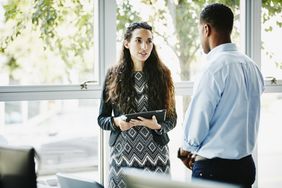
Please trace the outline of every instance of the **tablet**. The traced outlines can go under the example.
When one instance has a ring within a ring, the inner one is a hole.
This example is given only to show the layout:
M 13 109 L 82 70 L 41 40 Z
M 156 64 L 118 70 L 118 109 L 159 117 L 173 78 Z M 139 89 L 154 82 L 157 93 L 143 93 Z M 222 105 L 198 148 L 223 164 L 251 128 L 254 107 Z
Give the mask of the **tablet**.
M 154 114 L 158 122 L 163 122 L 165 120 L 166 116 L 166 109 L 160 109 L 162 110 L 158 110 L 142 112 L 127 114 L 123 115 L 125 116 L 125 120 L 128 122 L 132 119 L 138 119 L 138 116 L 149 119 L 151 119 Z

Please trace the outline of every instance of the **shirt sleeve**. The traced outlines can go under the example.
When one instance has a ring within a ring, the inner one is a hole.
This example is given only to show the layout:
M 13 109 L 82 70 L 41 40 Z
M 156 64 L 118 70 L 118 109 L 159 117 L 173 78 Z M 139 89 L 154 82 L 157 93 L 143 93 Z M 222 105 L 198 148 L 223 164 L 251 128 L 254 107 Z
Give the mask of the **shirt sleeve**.
M 184 130 L 184 137 L 183 148 L 188 151 L 195 153 L 198 151 L 209 132 L 211 124 L 210 124 L 213 114 L 220 99 L 221 94 L 223 89 L 220 83 L 216 79 L 214 75 L 210 71 L 206 71 L 201 77 L 197 83 L 195 83 L 193 94 L 188 108 L 186 112 L 183 124 Z

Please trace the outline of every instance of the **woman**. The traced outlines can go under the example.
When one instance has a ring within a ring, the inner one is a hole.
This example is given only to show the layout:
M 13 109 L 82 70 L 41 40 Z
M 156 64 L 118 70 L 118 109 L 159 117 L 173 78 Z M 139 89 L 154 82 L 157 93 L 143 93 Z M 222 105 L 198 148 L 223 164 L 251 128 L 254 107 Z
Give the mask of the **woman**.
M 169 140 L 167 133 L 175 127 L 176 123 L 176 118 L 174 88 L 173 82 L 170 71 L 160 60 L 153 42 L 152 27 L 145 22 L 132 23 L 128 28 L 124 36 L 124 41 L 119 63 L 111 68 L 109 70 L 106 77 L 100 105 L 100 110 L 98 120 L 98 124 L 102 129 L 111 131 L 109 143 L 111 147 L 110 158 L 109 187 L 121 187 L 126 186 L 121 174 L 123 167 L 131 167 L 156 172 L 169 174 L 170 169 L 169 152 L 167 144 Z M 165 121 L 159 123 L 154 116 L 150 119 L 141 118 L 133 119 L 128 122 L 123 120 L 122 115 L 130 113 L 147 111 L 160 109 L 166 109 L 167 113 Z

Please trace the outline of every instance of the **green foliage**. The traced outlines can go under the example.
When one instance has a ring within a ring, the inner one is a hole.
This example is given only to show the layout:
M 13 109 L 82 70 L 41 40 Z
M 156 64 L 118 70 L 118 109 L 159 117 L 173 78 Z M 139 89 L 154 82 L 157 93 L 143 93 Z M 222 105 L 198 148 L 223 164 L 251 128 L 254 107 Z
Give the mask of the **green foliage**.
M 34 0 L 34 11 L 32 15 L 32 23 L 37 26 L 40 27 L 41 33 L 41 37 L 47 42 L 48 42 L 48 38 L 53 38 L 55 35 L 54 31 L 57 26 L 59 21 L 57 12 L 61 10 L 55 10 L 54 5 L 55 5 L 53 0 Z M 58 6 L 61 8 L 62 6 L 63 5 Z
M 21 6 L 25 5 L 25 1 L 15 0 L 11 0 L 10 3 L 3 6 L 3 7 L 5 11 L 4 17 L 5 15 L 5 21 L 7 22 L 11 21 L 16 20 L 16 23 L 12 26 L 13 28 L 11 34 L 7 36 L 1 36 L 0 39 L 0 51 L 1 53 L 5 53 L 5 50 L 14 39 L 18 37 L 25 28 L 26 17 L 24 12 L 21 10 Z
M 7 65 L 8 63 L 9 71 L 12 72 L 21 66 L 17 63 L 15 58 L 13 57 L 11 57 L 8 62 Z
M 15 19 L 15 18 L 17 14 L 17 7 L 18 3 L 15 1 L 12 3 L 4 6 L 5 11 L 5 15 L 6 21 L 10 19 Z
M 5 27 L 7 31 L 0 35 L 0 52 L 8 56 L 13 55 L 17 62 L 17 55 L 10 54 L 13 52 L 7 52 L 7 49 L 19 40 L 33 36 L 33 40 L 41 39 L 45 51 L 49 53 L 51 52 L 57 56 L 65 63 L 66 69 L 66 74 L 69 74 L 69 71 L 75 67 L 81 71 L 86 71 L 92 67 L 93 62 L 86 58 L 85 54 L 88 53 L 88 50 L 93 48 L 94 44 L 94 21 L 93 17 L 94 9 L 92 0 L 14 0 L 10 0 L 3 6 L 5 11 Z M 29 50 L 27 46 L 21 46 L 27 51 Z M 6 65 L 11 66 L 8 62 Z M 39 34 L 39 38 L 35 39 L 38 36 Z
M 80 56 L 82 62 L 86 62 L 83 57 L 84 50 L 89 49 L 93 46 L 93 17 L 92 12 L 88 12 L 84 10 L 85 7 L 78 1 L 72 1 L 72 4 L 66 0 L 55 1 L 51 0 L 34 0 L 34 12 L 32 15 L 32 22 L 34 26 L 40 28 L 41 33 L 40 37 L 45 41 L 46 47 L 53 50 L 57 49 L 57 52 L 69 67 L 73 66 L 72 56 Z M 66 28 L 69 29 L 76 29 L 75 33 L 71 34 L 66 34 L 62 35 L 57 32 L 61 25 L 67 25 L 69 24 L 74 28 Z
M 273 17 L 280 17 L 280 21 L 277 21 L 276 24 L 278 27 L 282 27 L 282 1 L 280 0 L 263 0 L 262 3 L 263 10 L 262 17 L 262 21 L 264 24 L 268 22 Z M 272 27 L 271 25 L 267 28 L 265 28 L 266 33 L 267 32 L 271 32 L 272 31 Z
M 263 23 L 268 20 L 272 17 L 280 13 L 281 13 L 282 9 L 282 1 L 280 0 L 262 0 L 262 6 L 266 11 L 267 12 L 263 14 Z
M 122 5 L 117 7 L 117 26 L 118 36 L 119 40 L 122 40 L 122 35 L 124 34 L 125 26 L 129 24 L 129 23 L 141 21 L 141 17 L 138 15 L 137 11 L 133 10 L 133 6 L 129 3 L 129 0 L 122 0 Z

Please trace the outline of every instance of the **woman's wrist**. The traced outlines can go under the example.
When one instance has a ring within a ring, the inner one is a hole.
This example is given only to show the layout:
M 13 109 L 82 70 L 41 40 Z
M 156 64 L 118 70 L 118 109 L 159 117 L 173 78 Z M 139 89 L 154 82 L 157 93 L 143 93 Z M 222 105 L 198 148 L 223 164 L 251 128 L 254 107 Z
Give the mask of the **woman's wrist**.
M 120 121 L 119 117 L 114 117 L 113 120 L 115 126 L 119 128 L 120 126 Z
M 159 129 L 155 129 L 154 131 L 159 135 L 162 135 L 163 134 L 163 130 L 161 126 L 160 127 Z

